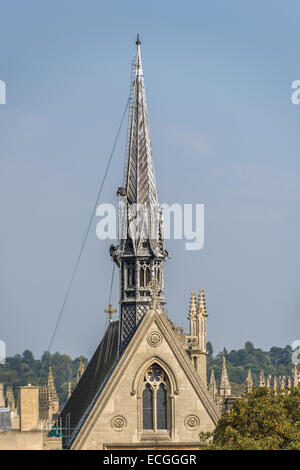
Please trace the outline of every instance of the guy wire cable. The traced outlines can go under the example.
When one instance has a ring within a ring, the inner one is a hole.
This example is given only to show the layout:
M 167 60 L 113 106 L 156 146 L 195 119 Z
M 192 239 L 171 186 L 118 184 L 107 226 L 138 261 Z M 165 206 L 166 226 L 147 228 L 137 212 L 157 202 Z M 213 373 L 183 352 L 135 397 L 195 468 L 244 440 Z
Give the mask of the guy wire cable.
M 45 365 L 47 358 L 50 354 L 50 351 L 53 344 L 54 339 L 66 305 L 75 276 L 86 242 L 90 229 L 99 200 L 101 195 L 104 184 L 110 165 L 115 149 L 123 124 L 126 114 L 128 106 L 130 101 L 130 97 L 129 97 L 122 115 L 121 121 L 116 136 L 108 161 L 106 168 L 94 206 L 91 214 L 86 232 L 78 255 L 76 261 L 66 293 L 64 299 L 53 333 L 49 346 L 46 357 L 43 363 L 41 371 L 39 377 L 38 384 L 39 386 L 42 375 L 44 371 Z M 50 362 L 51 364 L 51 357 Z

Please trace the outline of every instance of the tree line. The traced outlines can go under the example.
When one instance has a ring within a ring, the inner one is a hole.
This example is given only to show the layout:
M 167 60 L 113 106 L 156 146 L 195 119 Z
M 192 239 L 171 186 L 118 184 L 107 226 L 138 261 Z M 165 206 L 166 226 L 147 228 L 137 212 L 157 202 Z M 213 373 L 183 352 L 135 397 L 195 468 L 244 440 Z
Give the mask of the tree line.
M 300 450 L 300 384 L 297 387 L 277 393 L 265 387 L 259 388 L 254 388 L 251 393 L 242 399 L 238 399 L 233 406 L 232 410 L 223 414 L 217 424 L 215 430 L 211 433 L 200 433 L 200 440 L 206 444 L 206 448 L 222 450 Z
M 17 398 L 19 387 L 25 385 L 46 385 L 49 367 L 51 365 L 55 381 L 57 393 L 61 402 L 66 401 L 68 393 L 68 383 L 71 382 L 74 388 L 76 382 L 76 378 L 80 357 L 73 359 L 68 355 L 57 352 L 51 354 L 44 352 L 40 359 L 35 359 L 33 353 L 27 349 L 22 354 L 17 354 L 11 357 L 7 357 L 5 364 L 0 365 L 0 383 L 4 383 L 4 386 L 9 385 L 13 387 L 15 398 Z M 86 366 L 88 359 L 83 357 Z
M 27 349 L 22 354 L 17 354 L 11 357 L 6 357 L 6 363 L 0 365 L 0 382 L 12 386 L 16 397 L 19 386 L 30 384 L 35 385 L 44 385 L 46 382 L 50 363 L 51 364 L 55 380 L 56 389 L 61 403 L 67 399 L 68 389 L 68 383 L 72 382 L 74 388 L 76 382 L 76 378 L 80 357 L 73 359 L 68 355 L 57 352 L 51 354 L 44 352 L 40 359 L 35 359 L 33 353 Z M 207 355 L 208 379 L 213 368 L 217 380 L 220 380 L 223 354 L 226 360 L 229 377 L 232 384 L 243 384 L 247 376 L 248 370 L 250 367 L 253 375 L 254 383 L 258 384 L 259 371 L 262 369 L 266 375 L 289 376 L 292 372 L 292 360 L 291 362 L 292 351 L 291 346 L 288 345 L 283 348 L 273 346 L 269 351 L 263 351 L 262 349 L 254 347 L 253 343 L 247 341 L 242 349 L 227 351 L 226 349 L 214 356 L 212 344 L 208 341 L 207 345 L 208 357 Z M 83 358 L 85 365 L 87 364 L 88 358 Z
M 207 349 L 208 355 L 207 359 L 208 379 L 213 368 L 214 370 L 216 379 L 219 381 L 221 374 L 223 355 L 225 356 L 229 378 L 231 383 L 236 384 L 244 384 L 248 373 L 248 369 L 251 369 L 254 383 L 258 386 L 260 369 L 262 370 L 267 378 L 268 375 L 277 376 L 288 376 L 292 375 L 292 349 L 290 345 L 283 347 L 271 347 L 269 351 L 264 351 L 259 348 L 255 348 L 252 342 L 247 341 L 242 349 L 227 351 L 226 348 L 215 356 L 213 354 L 213 348 L 210 342 L 207 343 Z

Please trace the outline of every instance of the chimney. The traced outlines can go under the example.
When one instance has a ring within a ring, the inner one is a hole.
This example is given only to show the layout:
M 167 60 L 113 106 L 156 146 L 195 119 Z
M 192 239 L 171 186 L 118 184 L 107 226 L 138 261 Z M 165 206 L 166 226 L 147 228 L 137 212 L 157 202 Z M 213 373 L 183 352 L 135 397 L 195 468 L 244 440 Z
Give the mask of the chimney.
M 26 431 L 35 430 L 39 428 L 39 386 L 31 386 L 30 384 L 27 386 L 20 387 L 20 427 L 21 431 Z

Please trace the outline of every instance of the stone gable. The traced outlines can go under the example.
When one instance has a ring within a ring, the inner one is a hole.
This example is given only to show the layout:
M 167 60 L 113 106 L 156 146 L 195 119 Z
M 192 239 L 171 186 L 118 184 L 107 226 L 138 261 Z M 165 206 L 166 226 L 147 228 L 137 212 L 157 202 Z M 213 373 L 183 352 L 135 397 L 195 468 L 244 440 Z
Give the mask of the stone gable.
M 101 449 L 115 445 L 142 446 L 152 446 L 157 443 L 166 445 L 176 443 L 181 445 L 195 443 L 200 443 L 199 436 L 199 431 L 213 431 L 219 415 L 218 409 L 194 368 L 190 359 L 177 340 L 176 335 L 172 332 L 164 315 L 152 310 L 145 317 L 138 328 L 108 381 L 71 445 L 71 449 Z M 167 384 L 167 430 L 143 430 L 142 405 L 142 393 L 145 373 L 152 364 L 157 364 L 164 373 Z

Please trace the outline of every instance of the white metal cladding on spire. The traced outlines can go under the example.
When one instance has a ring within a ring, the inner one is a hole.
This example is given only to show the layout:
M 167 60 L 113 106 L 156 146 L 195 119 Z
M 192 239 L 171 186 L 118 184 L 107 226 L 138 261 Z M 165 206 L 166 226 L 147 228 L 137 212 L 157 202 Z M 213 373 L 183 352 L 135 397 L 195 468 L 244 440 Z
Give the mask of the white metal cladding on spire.
M 139 34 L 138 34 L 136 43 L 137 45 L 137 52 L 136 69 L 136 77 L 140 76 L 143 77 L 143 73 L 141 57 L 141 42 L 139 38 Z
M 129 136 L 127 162 L 125 170 L 125 182 L 127 195 L 131 203 L 149 204 L 156 206 L 158 201 L 154 168 L 152 157 L 152 147 L 151 142 L 145 91 L 140 47 L 141 43 L 138 35 L 136 43 L 137 45 L 137 52 L 134 61 L 135 74 L 133 74 L 133 100 L 131 112 L 129 116 Z
M 161 209 L 158 203 L 149 126 L 140 47 L 141 43 L 138 35 L 136 43 L 137 49 L 132 65 L 131 73 L 129 114 L 126 145 L 125 171 L 123 187 L 119 187 L 117 193 L 122 203 L 119 213 L 119 246 L 110 248 L 111 255 L 120 269 L 120 324 L 119 351 L 122 353 L 140 322 L 153 304 L 152 299 L 152 291 L 150 281 L 156 280 L 158 284 L 157 295 L 157 305 L 162 308 L 165 303 L 163 264 L 169 253 L 164 249 L 163 222 Z

